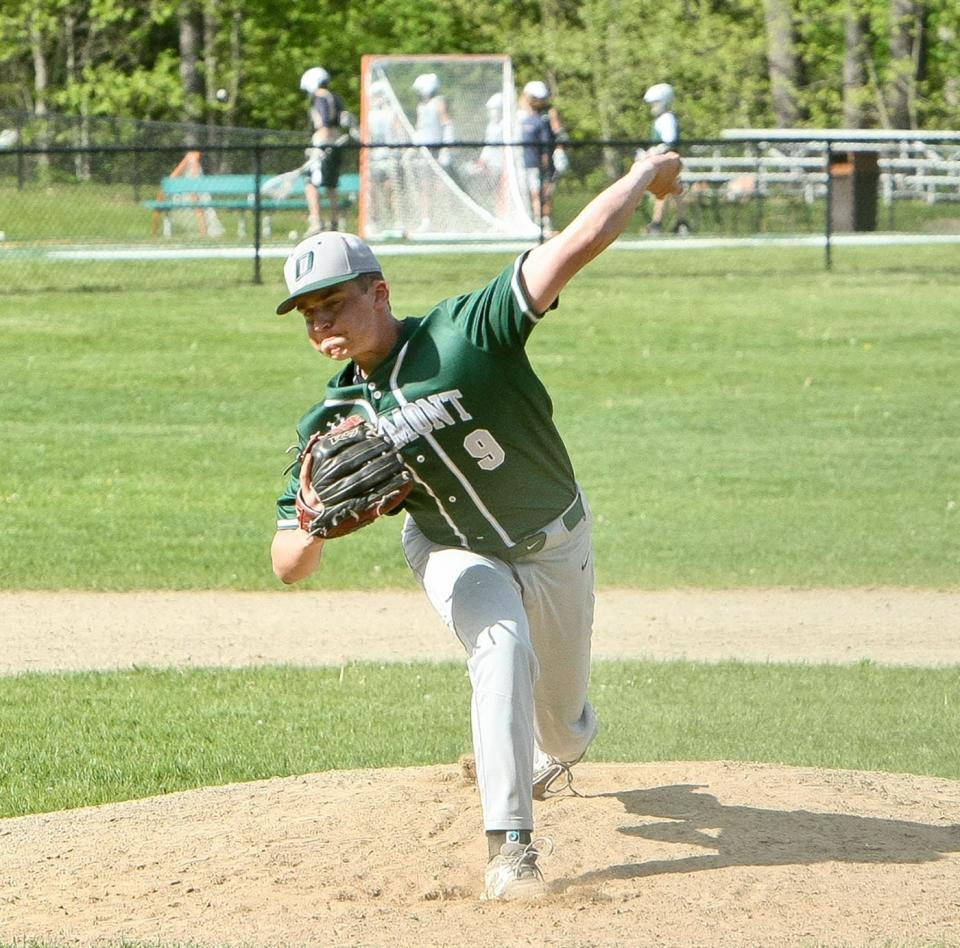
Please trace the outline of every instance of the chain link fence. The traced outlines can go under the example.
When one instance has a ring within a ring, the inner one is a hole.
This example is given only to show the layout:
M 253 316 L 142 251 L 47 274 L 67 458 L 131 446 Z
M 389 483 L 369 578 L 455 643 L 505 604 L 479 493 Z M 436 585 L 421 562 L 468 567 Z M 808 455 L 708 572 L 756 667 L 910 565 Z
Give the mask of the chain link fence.
M 209 284 L 212 266 L 223 283 L 261 281 L 263 261 L 283 257 L 308 226 L 306 134 L 99 119 L 38 122 L 19 113 L 0 113 L 0 275 L 7 292 L 36 287 L 123 286 L 132 281 L 177 286 L 193 278 Z M 792 239 L 826 247 L 828 265 L 831 241 L 844 234 L 936 241 L 960 240 L 960 136 L 951 139 L 869 142 L 718 140 L 684 143 L 685 187 L 681 201 L 668 201 L 657 233 L 650 233 L 653 198 L 644 201 L 623 237 L 624 244 L 641 248 L 682 240 L 723 242 Z M 627 169 L 645 142 L 571 141 L 565 146 L 569 167 L 562 176 L 520 182 L 531 191 L 531 218 L 542 236 L 567 224 L 587 202 Z M 365 146 L 351 139 L 340 147 L 339 230 L 361 229 L 360 175 Z M 448 188 L 467 188 L 485 142 L 449 144 Z M 392 189 L 404 189 L 402 153 L 398 150 Z M 392 235 L 398 243 L 430 243 L 412 231 Z M 537 213 L 541 196 L 552 193 L 549 222 Z M 328 195 L 321 189 L 323 225 L 331 226 Z M 536 230 L 516 237 L 527 244 L 538 239 Z M 375 201 L 386 185 L 373 179 Z
M 298 131 L 249 128 L 209 124 L 148 121 L 126 118 L 98 116 L 72 116 L 55 113 L 39 116 L 27 111 L 0 109 L 0 127 L 9 143 L 42 150 L 52 147 L 84 149 L 94 147 L 131 146 L 147 149 L 170 147 L 182 150 L 220 146 L 252 146 L 258 144 L 297 144 L 302 142 L 305 133 Z M 73 169 L 80 179 L 87 173 L 81 158 L 76 158 Z M 210 170 L 228 171 L 225 167 Z

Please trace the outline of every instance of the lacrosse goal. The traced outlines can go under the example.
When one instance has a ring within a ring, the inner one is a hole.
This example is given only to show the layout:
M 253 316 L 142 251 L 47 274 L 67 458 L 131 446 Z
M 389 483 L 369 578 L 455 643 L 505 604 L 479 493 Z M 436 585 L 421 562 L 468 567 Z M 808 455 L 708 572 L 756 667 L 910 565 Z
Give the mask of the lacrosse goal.
M 473 240 L 538 237 L 540 231 L 533 219 L 524 177 L 516 95 L 510 57 L 500 55 L 364 56 L 362 61 L 360 179 L 359 228 L 364 239 Z

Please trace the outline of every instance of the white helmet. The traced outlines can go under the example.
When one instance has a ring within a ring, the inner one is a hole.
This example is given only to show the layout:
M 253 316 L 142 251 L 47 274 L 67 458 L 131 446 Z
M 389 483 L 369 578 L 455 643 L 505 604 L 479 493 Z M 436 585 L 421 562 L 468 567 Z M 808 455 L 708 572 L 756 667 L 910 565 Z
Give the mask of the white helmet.
M 322 67 L 312 67 L 304 72 L 300 80 L 300 89 L 309 94 L 315 93 L 319 88 L 324 87 L 330 82 L 330 74 Z
M 435 95 L 439 91 L 440 85 L 439 79 L 435 73 L 428 73 L 417 76 L 412 85 L 413 90 L 422 98 L 429 98 Z
M 529 98 L 544 101 L 550 99 L 550 92 L 548 86 L 543 81 L 531 81 L 526 84 L 523 89 L 524 94 Z
M 664 83 L 658 83 L 648 88 L 644 95 L 644 101 L 649 104 L 654 115 L 658 116 L 669 110 L 673 103 L 674 99 L 674 91 L 671 85 Z
M 490 112 L 495 112 L 499 113 L 502 111 L 503 99 L 502 93 L 497 92 L 490 96 L 486 103 L 486 109 Z

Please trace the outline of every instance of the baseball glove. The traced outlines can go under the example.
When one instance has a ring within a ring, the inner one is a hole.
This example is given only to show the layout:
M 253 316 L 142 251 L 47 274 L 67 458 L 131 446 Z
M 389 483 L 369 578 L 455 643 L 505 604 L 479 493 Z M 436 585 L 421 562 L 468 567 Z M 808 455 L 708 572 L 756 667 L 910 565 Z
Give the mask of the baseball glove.
M 413 489 L 413 478 L 393 444 L 363 419 L 354 416 L 327 432 L 317 432 L 309 440 L 300 455 L 300 463 L 307 468 L 300 481 L 308 479 L 318 499 L 316 505 L 306 500 L 302 484 L 296 498 L 299 526 L 314 536 L 330 539 L 352 533 L 398 507 Z

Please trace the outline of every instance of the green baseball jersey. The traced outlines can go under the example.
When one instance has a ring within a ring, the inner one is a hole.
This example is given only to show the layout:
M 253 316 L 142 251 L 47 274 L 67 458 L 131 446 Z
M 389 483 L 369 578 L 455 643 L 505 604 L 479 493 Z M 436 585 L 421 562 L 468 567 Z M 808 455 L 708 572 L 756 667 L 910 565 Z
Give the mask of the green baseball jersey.
M 415 487 L 404 504 L 424 534 L 434 542 L 489 553 L 502 552 L 560 515 L 575 499 L 577 490 L 571 462 L 552 419 L 552 402 L 528 360 L 525 343 L 541 316 L 532 310 L 520 277 L 521 256 L 479 291 L 444 300 L 424 316 L 402 319 L 399 341 L 384 362 L 366 379 L 360 378 L 351 362 L 327 384 L 326 398 L 303 415 L 297 427 L 301 450 L 313 432 L 323 430 L 354 414 L 364 416 L 394 441 L 414 475 Z M 296 465 L 278 505 L 278 529 L 296 526 L 295 500 L 299 469 Z

